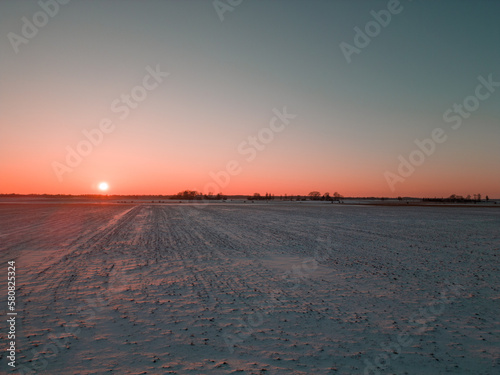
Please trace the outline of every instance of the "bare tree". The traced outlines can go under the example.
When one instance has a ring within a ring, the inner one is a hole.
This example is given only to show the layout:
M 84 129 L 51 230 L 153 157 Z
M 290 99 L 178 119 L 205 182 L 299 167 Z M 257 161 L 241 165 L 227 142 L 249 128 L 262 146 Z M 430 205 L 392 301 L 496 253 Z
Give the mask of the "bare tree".
M 313 191 L 308 194 L 308 196 L 309 196 L 311 200 L 319 200 L 321 196 L 321 193 L 317 191 Z

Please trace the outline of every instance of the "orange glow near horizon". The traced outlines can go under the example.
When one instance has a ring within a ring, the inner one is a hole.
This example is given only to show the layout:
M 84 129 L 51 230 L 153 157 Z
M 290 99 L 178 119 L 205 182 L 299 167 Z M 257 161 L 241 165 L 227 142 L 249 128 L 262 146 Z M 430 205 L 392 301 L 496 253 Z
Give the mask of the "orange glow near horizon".
M 19 175 L 17 179 L 2 180 L 2 194 L 16 193 L 21 194 L 90 194 L 109 193 L 111 184 L 114 186 L 111 193 L 115 195 L 172 195 L 184 190 L 194 190 L 206 194 L 210 192 L 231 195 L 252 195 L 253 193 L 281 195 L 307 195 L 310 191 L 328 192 L 331 196 L 335 191 L 347 197 L 395 197 L 400 196 L 423 197 L 447 197 L 453 194 L 466 196 L 480 193 L 484 198 L 487 194 L 491 199 L 500 198 L 500 193 L 489 190 L 489 183 L 494 184 L 494 175 L 479 184 L 475 180 L 455 177 L 450 179 L 450 184 L 436 188 L 433 173 L 407 180 L 392 194 L 384 180 L 368 174 L 356 176 L 352 173 L 345 175 L 336 172 L 334 177 L 322 174 L 322 170 L 314 174 L 311 170 L 303 174 L 304 178 L 298 179 L 293 170 L 271 171 L 266 172 L 249 167 L 247 171 L 243 170 L 239 175 L 231 176 L 228 183 L 223 188 L 222 179 L 215 179 L 208 173 L 173 172 L 169 175 L 160 176 L 144 171 L 132 174 L 124 172 L 102 170 L 97 174 L 109 176 L 107 182 L 90 183 L 85 181 L 92 179 L 92 173 L 76 176 L 61 184 L 40 172 L 30 177 Z M 33 179 L 37 180 L 37 184 L 33 184 Z

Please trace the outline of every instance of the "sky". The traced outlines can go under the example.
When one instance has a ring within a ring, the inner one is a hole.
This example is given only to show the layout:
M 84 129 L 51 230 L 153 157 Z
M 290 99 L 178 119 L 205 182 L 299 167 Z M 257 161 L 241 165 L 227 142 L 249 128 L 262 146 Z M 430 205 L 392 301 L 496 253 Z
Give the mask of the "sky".
M 305 195 L 311 191 L 338 192 L 346 196 L 409 196 L 426 197 L 477 194 L 500 199 L 500 30 L 498 1 L 443 0 L 438 2 L 410 0 L 370 1 L 222 0 L 210 1 L 92 1 L 66 0 L 16 1 L 0 1 L 0 193 L 97 194 L 100 182 L 108 182 L 107 194 L 173 194 L 189 188 L 203 193 Z

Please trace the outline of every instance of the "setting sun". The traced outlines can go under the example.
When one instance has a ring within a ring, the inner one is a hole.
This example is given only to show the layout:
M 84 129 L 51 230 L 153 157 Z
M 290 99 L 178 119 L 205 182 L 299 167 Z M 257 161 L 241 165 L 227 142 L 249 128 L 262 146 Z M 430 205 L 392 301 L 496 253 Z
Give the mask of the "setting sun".
M 108 190 L 109 186 L 106 182 L 101 182 L 99 185 L 99 190 L 104 191 Z

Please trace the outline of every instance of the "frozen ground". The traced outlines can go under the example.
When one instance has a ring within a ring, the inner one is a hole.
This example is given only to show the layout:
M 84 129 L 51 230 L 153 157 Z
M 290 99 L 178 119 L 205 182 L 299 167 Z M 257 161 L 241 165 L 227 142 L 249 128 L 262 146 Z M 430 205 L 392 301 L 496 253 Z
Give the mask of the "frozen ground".
M 18 311 L 17 336 L 17 373 L 66 374 L 400 374 L 500 374 L 499 280 L 500 210 L 495 208 L 350 206 L 323 204 L 214 204 L 202 209 L 188 204 L 149 205 L 39 204 L 0 204 L 0 257 L 6 274 L 6 261 L 16 259 Z M 2 346 L 6 348 L 6 325 L 3 317 L 1 327 Z M 0 354 L 2 371 L 8 371 L 5 349 Z M 7 305 L 3 292 L 0 309 L 5 317 Z M 5 274 L 0 284 L 5 292 Z

